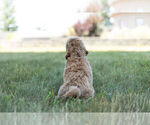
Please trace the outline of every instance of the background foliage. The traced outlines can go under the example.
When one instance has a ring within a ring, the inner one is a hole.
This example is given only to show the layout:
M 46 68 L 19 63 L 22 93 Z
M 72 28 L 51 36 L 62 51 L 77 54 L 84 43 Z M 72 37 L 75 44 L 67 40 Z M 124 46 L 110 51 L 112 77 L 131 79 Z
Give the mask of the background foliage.
M 109 15 L 109 8 L 108 1 L 106 0 L 101 0 L 99 1 L 95 0 L 91 2 L 85 11 L 85 13 L 89 14 L 89 15 L 85 21 L 83 22 L 78 21 L 73 27 L 75 31 L 76 35 L 81 36 L 100 36 L 103 30 L 104 30 L 110 26 L 111 26 L 111 24 L 110 19 L 108 15 Z
M 18 27 L 17 27 L 14 14 L 15 14 L 15 8 L 13 4 L 13 0 L 2 0 L 2 5 L 0 9 L 1 12 L 0 15 L 1 13 L 0 18 L 0 30 L 3 31 L 16 31 Z

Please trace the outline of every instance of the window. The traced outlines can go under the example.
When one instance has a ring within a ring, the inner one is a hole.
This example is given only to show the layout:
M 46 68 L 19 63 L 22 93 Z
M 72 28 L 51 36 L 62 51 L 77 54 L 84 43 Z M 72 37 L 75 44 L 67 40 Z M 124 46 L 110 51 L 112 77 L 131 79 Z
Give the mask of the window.
M 144 9 L 142 8 L 137 8 L 137 12 L 144 12 Z
M 144 24 L 144 19 L 140 18 L 137 18 L 136 21 L 137 26 L 140 26 Z
M 120 20 L 120 27 L 121 29 L 125 27 L 124 22 L 123 20 Z

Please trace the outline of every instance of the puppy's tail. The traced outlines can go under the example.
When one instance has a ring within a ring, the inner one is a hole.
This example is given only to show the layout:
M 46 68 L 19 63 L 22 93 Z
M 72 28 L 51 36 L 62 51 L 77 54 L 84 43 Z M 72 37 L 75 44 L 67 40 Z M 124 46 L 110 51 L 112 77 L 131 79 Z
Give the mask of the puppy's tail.
M 81 92 L 79 88 L 76 87 L 78 86 L 70 86 L 69 89 L 70 90 L 66 92 L 63 96 L 65 98 L 74 97 L 79 98 L 81 96 Z

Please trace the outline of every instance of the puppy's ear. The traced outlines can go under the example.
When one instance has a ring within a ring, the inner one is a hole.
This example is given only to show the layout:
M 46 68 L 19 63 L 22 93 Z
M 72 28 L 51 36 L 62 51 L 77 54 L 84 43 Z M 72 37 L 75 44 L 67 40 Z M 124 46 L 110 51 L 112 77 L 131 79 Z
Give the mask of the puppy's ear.
M 86 49 L 86 57 L 88 55 L 88 51 Z
M 67 53 L 65 57 L 67 61 L 68 57 L 70 57 L 70 53 Z

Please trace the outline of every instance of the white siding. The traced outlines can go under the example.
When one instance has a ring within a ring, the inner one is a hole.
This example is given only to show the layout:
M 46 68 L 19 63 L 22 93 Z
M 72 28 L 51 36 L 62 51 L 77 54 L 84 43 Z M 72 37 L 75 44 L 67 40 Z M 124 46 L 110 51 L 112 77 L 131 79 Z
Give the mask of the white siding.
M 126 27 L 130 28 L 134 28 L 140 25 L 149 26 L 150 28 L 150 13 L 148 14 L 122 14 L 114 17 L 114 26 L 117 27 L 122 28 Z
M 114 26 L 119 28 L 123 28 L 125 27 L 130 28 L 134 28 L 138 26 L 144 25 L 145 26 L 149 26 L 150 28 L 150 0 L 119 0 L 115 3 L 111 5 L 113 6 L 110 7 L 114 8 L 111 10 L 114 10 L 113 15 L 115 16 L 112 16 L 114 20 Z
M 142 12 L 150 12 L 150 0 L 124 0 L 122 1 L 120 0 L 120 2 L 118 1 L 115 5 L 114 3 L 113 7 L 116 13 L 117 12 L 137 12 L 138 10 L 142 10 Z

